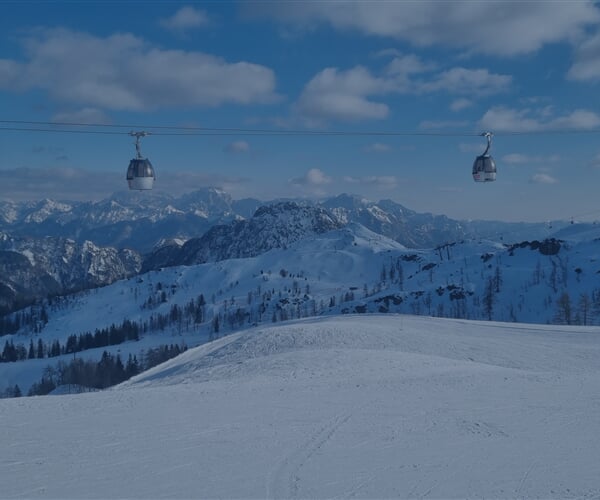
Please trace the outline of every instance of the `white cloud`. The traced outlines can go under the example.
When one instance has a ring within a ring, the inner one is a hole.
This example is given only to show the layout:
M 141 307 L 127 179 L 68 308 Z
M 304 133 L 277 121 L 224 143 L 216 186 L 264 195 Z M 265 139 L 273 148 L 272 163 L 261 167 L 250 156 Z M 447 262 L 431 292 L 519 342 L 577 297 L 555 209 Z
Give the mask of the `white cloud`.
M 404 75 L 404 76 L 432 71 L 436 68 L 436 65 L 432 63 L 423 61 L 417 56 L 413 54 L 399 54 L 386 66 L 386 72 L 390 75 Z
M 464 192 L 464 189 L 460 187 L 452 186 L 442 186 L 438 188 L 437 187 L 437 191 L 444 193 L 460 193 Z
M 0 170 L 0 196 L 4 199 L 9 199 L 16 201 L 31 200 L 49 198 L 64 200 L 81 201 L 97 199 L 104 197 L 115 191 L 125 189 L 124 173 L 100 171 L 91 171 L 73 168 L 18 168 L 12 169 Z
M 193 191 L 201 187 L 214 187 L 222 189 L 234 196 L 241 192 L 246 196 L 247 190 L 253 180 L 248 178 L 235 176 L 229 176 L 218 173 L 203 171 L 198 170 L 184 171 L 177 170 L 173 172 L 169 171 L 167 175 L 157 175 L 157 180 L 155 184 L 155 189 L 168 192 L 168 193 L 176 196 Z
M 502 157 L 502 161 L 505 163 L 510 164 L 524 164 L 531 163 L 530 158 L 526 155 L 525 155 L 518 153 L 512 153 Z
M 48 158 L 52 158 L 56 162 L 64 163 L 69 161 L 69 157 L 64 148 L 60 147 L 52 146 L 36 145 L 31 148 L 32 153 L 43 155 Z M 73 169 L 61 169 L 62 175 L 65 175 L 64 172 L 70 171 Z
M 379 51 L 373 54 L 373 57 L 392 57 L 401 56 L 402 54 L 398 49 L 392 48 L 388 48 Z
M 430 73 L 436 70 L 437 64 L 430 62 L 426 62 L 414 54 L 397 55 L 385 68 L 386 77 L 394 79 L 392 84 L 395 90 L 418 93 L 428 93 L 444 91 L 455 94 L 466 94 L 472 96 L 483 96 L 502 92 L 508 89 L 512 83 L 512 76 L 493 73 L 486 69 L 482 68 L 473 69 L 461 67 L 454 67 L 432 75 L 427 79 L 418 79 L 409 80 L 409 77 L 419 74 Z M 458 103 L 459 109 L 469 106 L 471 102 L 465 98 Z
M 289 25 L 309 28 L 322 23 L 328 23 L 336 29 L 346 31 L 355 30 L 369 35 L 389 37 L 410 42 L 417 46 L 449 46 L 479 53 L 509 56 L 533 52 L 550 43 L 572 40 L 583 33 L 585 27 L 600 21 L 600 12 L 593 1 L 566 2 L 508 2 L 504 1 L 454 2 L 433 2 L 349 1 L 323 2 L 264 2 L 245 6 L 246 14 L 254 16 L 270 17 Z
M 5 59 L 0 59 L 0 89 L 5 88 L 10 88 L 18 83 L 18 79 L 20 75 L 20 66 L 14 61 L 9 60 Z
M 379 77 L 361 65 L 344 71 L 333 67 L 322 70 L 307 83 L 294 107 L 296 113 L 312 124 L 322 124 L 332 120 L 349 121 L 384 119 L 390 114 L 388 104 L 374 100 L 375 97 L 396 93 L 430 93 L 443 91 L 452 93 L 476 95 L 488 95 L 506 90 L 513 80 L 510 76 L 491 73 L 485 69 L 470 69 L 458 67 L 431 76 L 429 80 L 410 80 L 412 75 L 430 71 L 435 66 L 423 62 L 415 56 L 408 55 L 401 58 L 395 58 L 384 70 Z
M 360 65 L 346 71 L 340 71 L 336 68 L 327 68 L 318 73 L 305 87 L 295 106 L 295 111 L 308 120 L 319 122 L 331 120 L 350 121 L 356 121 L 366 119 L 382 119 L 387 117 L 389 110 L 388 105 L 370 100 L 369 96 L 382 94 L 390 91 L 392 87 L 391 82 L 375 77 L 365 68 Z
M 201 28 L 209 24 L 209 19 L 207 14 L 205 11 L 189 6 L 183 6 L 174 15 L 169 18 L 160 20 L 160 24 L 168 30 L 176 32 L 183 33 L 191 29 Z
M 574 111 L 569 114 L 561 116 L 549 116 L 547 107 L 538 110 L 526 109 L 518 109 L 502 107 L 493 107 L 486 112 L 479 122 L 481 129 L 490 130 L 497 132 L 501 131 L 522 132 L 548 131 L 555 130 L 580 130 L 593 129 L 600 126 L 600 115 L 591 111 L 580 109 Z
M 111 119 L 100 109 L 87 107 L 76 111 L 71 111 L 59 112 L 52 116 L 52 121 L 56 122 L 60 122 L 98 124 L 111 124 Z
M 466 98 L 460 98 L 455 100 L 451 103 L 450 108 L 452 111 L 457 112 L 472 106 L 472 104 L 473 104 L 471 100 Z
M 497 131 L 513 131 L 517 132 L 524 131 L 535 131 L 541 129 L 541 123 L 535 118 L 528 118 L 529 110 L 517 110 L 512 108 L 500 107 L 493 107 L 486 112 L 479 122 L 482 128 Z
M 228 144 L 224 149 L 226 152 L 237 153 L 242 153 L 247 152 L 250 150 L 250 146 L 248 142 L 240 140 L 238 141 L 234 141 Z
M 387 144 L 383 143 L 373 143 L 366 147 L 365 150 L 366 152 L 381 153 L 385 153 L 391 151 L 392 148 Z
M 320 197 L 329 194 L 329 187 L 332 183 L 333 179 L 318 168 L 309 169 L 302 177 L 300 177 L 289 179 L 288 184 L 293 187 L 303 195 L 308 196 L 315 196 Z
M 547 96 L 529 96 L 525 97 L 522 97 L 517 100 L 522 104 L 531 105 L 539 105 L 551 101 L 551 98 Z
M 328 176 L 321 170 L 317 168 L 312 168 L 307 171 L 304 176 L 297 178 L 291 179 L 290 183 L 294 185 L 310 187 L 319 187 L 324 186 L 332 182 L 332 178 Z
M 397 186 L 398 182 L 397 178 L 394 176 L 370 176 L 360 177 L 344 176 L 342 180 L 347 183 L 352 184 L 359 184 L 365 186 L 370 186 L 380 190 L 384 190 L 393 189 Z
M 591 129 L 600 126 L 600 115 L 594 112 L 586 110 L 578 109 L 568 115 L 555 118 L 549 124 L 551 128 L 583 129 Z
M 116 34 L 104 38 L 64 29 L 34 30 L 23 42 L 28 60 L 22 62 L 0 60 L 0 89 L 19 91 L 35 89 L 47 91 L 50 96 L 60 102 L 91 108 L 115 110 L 145 111 L 165 108 L 203 106 L 218 106 L 226 103 L 247 104 L 272 102 L 278 98 L 275 92 L 275 76 L 272 70 L 264 66 L 247 62 L 230 63 L 220 58 L 200 52 L 160 49 L 131 34 Z
M 46 198 L 75 201 L 95 201 L 110 196 L 113 192 L 128 190 L 125 179 L 126 163 L 122 171 L 109 171 L 101 169 L 90 170 L 78 168 L 30 168 L 0 169 L 0 198 L 16 201 L 35 200 Z M 204 172 L 175 170 L 163 175 L 158 172 L 157 181 L 154 186 L 155 190 L 178 196 L 205 186 L 221 188 L 232 194 L 241 193 L 245 194 L 244 189 L 250 183 L 249 179 Z M 47 148 L 43 147 L 40 152 L 44 152 Z
M 459 150 L 464 153 L 476 153 L 481 154 L 485 150 L 486 144 L 485 140 L 483 137 L 480 143 L 460 143 L 458 146 Z
M 502 157 L 502 162 L 507 164 L 518 165 L 529 164 L 550 163 L 554 163 L 558 162 L 561 158 L 557 155 L 545 156 L 535 156 L 527 155 L 519 153 L 512 153 L 506 155 Z
M 471 69 L 460 67 L 455 67 L 443 72 L 436 76 L 433 80 L 419 84 L 418 89 L 421 92 L 428 92 L 445 91 L 456 94 L 481 95 L 488 95 L 498 93 L 506 90 L 512 84 L 512 77 L 508 75 L 504 75 L 491 73 L 486 69 Z
M 573 64 L 569 70 L 567 77 L 572 80 L 585 81 L 600 81 L 600 30 L 596 34 L 584 40 L 575 50 Z
M 558 182 L 557 180 L 549 175 L 541 173 L 537 173 L 530 178 L 530 182 L 540 184 L 554 184 Z
M 469 125 L 469 122 L 465 121 L 422 121 L 419 125 L 419 129 L 424 130 L 433 130 L 448 129 L 463 128 Z

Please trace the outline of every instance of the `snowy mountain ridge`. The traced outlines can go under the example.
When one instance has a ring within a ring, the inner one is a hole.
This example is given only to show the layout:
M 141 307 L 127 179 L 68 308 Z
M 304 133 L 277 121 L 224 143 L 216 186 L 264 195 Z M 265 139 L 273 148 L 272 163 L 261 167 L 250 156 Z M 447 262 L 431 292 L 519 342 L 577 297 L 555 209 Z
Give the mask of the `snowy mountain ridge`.
M 17 245 L 4 246 L 0 258 L 0 303 L 3 311 L 10 311 L 44 297 L 106 284 L 123 277 L 139 272 L 141 256 L 127 247 L 130 242 L 148 251 L 143 266 L 144 271 L 168 266 L 193 264 L 259 255 L 273 248 L 284 248 L 301 239 L 352 223 L 359 223 L 372 230 L 413 247 L 428 244 L 432 246 L 462 239 L 467 232 L 473 231 L 480 236 L 490 233 L 497 238 L 505 234 L 515 237 L 526 229 L 531 236 L 549 231 L 544 225 L 503 225 L 504 229 L 511 228 L 508 233 L 498 233 L 499 227 L 494 223 L 486 224 L 484 231 L 476 230 L 476 223 L 459 223 L 442 216 L 418 214 L 388 200 L 375 203 L 354 195 L 341 195 L 322 203 L 285 201 L 259 206 L 257 200 L 242 200 L 236 203 L 225 191 L 209 188 L 176 199 L 160 193 L 118 193 L 101 202 L 76 204 L 46 200 L 24 203 L 0 202 L 0 229 L 3 239 L 22 242 Z M 70 272 L 65 268 L 76 261 L 80 264 Z M 246 212 L 255 207 L 253 217 Z M 112 244 L 118 251 L 106 247 Z
M 213 226 L 251 218 L 260 206 L 284 203 L 284 199 L 267 202 L 252 199 L 234 200 L 228 193 L 216 188 L 205 188 L 177 198 L 160 192 L 143 193 L 123 192 L 113 194 L 110 198 L 96 202 L 60 202 L 51 200 L 17 203 L 0 200 L 0 230 L 17 237 L 39 237 L 52 236 L 70 238 L 80 242 L 91 240 L 99 246 L 110 246 L 118 248 L 131 248 L 141 253 L 151 252 L 160 240 L 175 238 L 185 240 L 200 237 Z M 293 201 L 298 204 L 319 206 L 329 211 L 340 224 L 358 222 L 409 247 L 426 248 L 470 237 L 484 237 L 493 238 L 505 233 L 512 233 L 516 240 L 541 238 L 548 232 L 545 224 L 508 223 L 488 221 L 456 221 L 440 215 L 420 214 L 390 200 L 370 201 L 360 196 L 343 194 L 320 202 Z M 567 223 L 555 223 L 556 230 Z

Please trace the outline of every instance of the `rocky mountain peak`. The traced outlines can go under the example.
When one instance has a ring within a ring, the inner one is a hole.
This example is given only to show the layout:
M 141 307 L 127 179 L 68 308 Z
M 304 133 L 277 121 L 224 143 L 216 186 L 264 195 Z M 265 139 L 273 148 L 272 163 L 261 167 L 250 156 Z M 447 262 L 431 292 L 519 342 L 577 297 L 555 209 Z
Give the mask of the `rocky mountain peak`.
M 118 250 L 113 248 L 101 247 L 90 241 L 80 243 L 68 238 L 47 237 L 43 238 L 15 237 L 0 232 L 0 309 L 10 311 L 15 305 L 24 304 L 49 295 L 62 294 L 86 288 L 92 288 L 109 284 L 119 279 L 134 275 L 140 271 L 142 258 L 137 252 L 130 250 Z
M 251 219 L 234 221 L 228 225 L 219 225 L 212 228 L 201 237 L 189 240 L 180 248 L 176 246 L 164 247 L 151 254 L 144 262 L 144 270 L 176 265 L 188 265 L 229 259 L 255 256 L 276 248 L 284 248 L 305 238 L 339 228 L 343 226 L 331 213 L 322 207 L 311 205 L 304 205 L 294 202 L 286 201 L 276 203 L 258 208 Z

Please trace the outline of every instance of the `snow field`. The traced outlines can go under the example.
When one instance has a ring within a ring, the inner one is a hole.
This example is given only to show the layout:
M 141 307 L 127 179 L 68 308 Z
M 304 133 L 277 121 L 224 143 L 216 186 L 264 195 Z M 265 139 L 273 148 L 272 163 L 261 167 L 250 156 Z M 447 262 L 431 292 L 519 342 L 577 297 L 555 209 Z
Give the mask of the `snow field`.
M 600 496 L 600 356 L 600 332 L 597 327 L 566 327 L 476 322 L 393 315 L 361 315 L 304 320 L 240 332 L 189 351 L 109 391 L 71 396 L 23 398 L 0 401 L 0 410 L 7 438 L 0 463 L 1 496 L 36 498 L 216 498 L 415 498 L 592 498 Z

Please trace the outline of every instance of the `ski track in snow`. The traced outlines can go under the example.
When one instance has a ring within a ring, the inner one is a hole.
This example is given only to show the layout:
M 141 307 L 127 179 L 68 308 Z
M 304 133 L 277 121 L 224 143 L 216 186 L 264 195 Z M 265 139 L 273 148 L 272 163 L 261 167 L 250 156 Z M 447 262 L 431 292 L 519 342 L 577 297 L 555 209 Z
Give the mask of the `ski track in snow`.
M 352 415 L 352 413 L 336 415 L 311 435 L 309 439 L 302 443 L 301 446 L 294 450 L 289 454 L 280 462 L 272 476 L 268 480 L 266 498 L 299 498 L 299 492 L 301 479 L 300 474 L 303 467 L 328 441 L 332 439 L 335 433 Z

